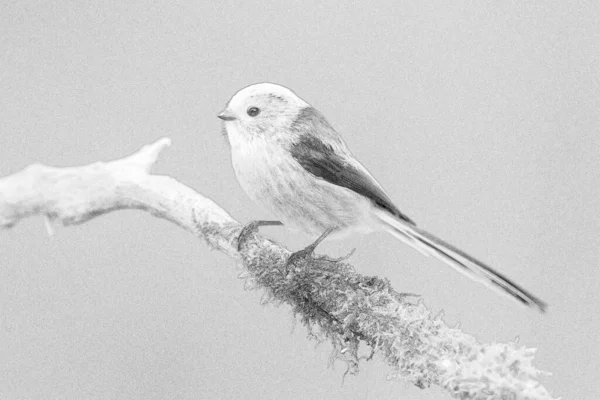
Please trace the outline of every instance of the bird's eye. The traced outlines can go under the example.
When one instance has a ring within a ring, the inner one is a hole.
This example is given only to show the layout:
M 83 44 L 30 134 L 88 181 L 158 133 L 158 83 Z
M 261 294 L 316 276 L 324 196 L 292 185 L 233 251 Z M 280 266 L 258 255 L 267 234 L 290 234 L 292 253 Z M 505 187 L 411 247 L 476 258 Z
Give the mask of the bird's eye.
M 260 109 L 256 107 L 252 106 L 254 107 L 249 107 L 247 110 L 247 114 L 252 117 L 256 117 L 260 112 Z

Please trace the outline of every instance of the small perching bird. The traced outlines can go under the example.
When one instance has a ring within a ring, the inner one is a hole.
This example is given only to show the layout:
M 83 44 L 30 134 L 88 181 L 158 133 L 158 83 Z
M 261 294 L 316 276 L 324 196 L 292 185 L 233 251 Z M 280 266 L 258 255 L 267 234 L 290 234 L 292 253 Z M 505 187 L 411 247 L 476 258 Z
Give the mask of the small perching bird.
M 240 184 L 250 198 L 264 208 L 270 210 L 286 224 L 296 228 L 313 237 L 341 237 L 353 232 L 366 233 L 385 230 L 401 241 L 426 255 L 433 256 L 474 280 L 510 295 L 527 306 L 545 311 L 546 304 L 484 263 L 437 237 L 416 226 L 415 222 L 396 207 L 381 186 L 351 152 L 341 137 L 326 120 L 322 114 L 286 87 L 270 83 L 260 83 L 243 88 L 233 96 L 218 117 L 223 120 L 223 130 L 230 144 L 233 168 Z

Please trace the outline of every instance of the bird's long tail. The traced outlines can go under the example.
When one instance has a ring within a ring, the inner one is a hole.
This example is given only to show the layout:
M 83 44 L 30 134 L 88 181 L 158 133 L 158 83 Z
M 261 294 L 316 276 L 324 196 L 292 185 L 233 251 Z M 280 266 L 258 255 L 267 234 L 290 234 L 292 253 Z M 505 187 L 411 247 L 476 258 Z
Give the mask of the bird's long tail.
M 488 265 L 428 232 L 398 218 L 383 210 L 378 210 L 375 215 L 384 223 L 390 234 L 417 250 L 426 255 L 435 257 L 468 277 L 502 293 L 508 294 L 518 301 L 529 307 L 537 309 L 541 312 L 545 312 L 547 305 L 542 301 L 518 285 L 494 270 Z

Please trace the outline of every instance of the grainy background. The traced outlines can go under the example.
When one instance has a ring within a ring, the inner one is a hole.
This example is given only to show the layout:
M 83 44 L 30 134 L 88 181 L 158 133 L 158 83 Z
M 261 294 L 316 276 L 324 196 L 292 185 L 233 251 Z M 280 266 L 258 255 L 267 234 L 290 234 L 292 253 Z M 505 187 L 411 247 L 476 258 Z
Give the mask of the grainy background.
M 325 114 L 402 210 L 425 227 L 487 261 L 547 301 L 551 308 L 546 316 L 537 315 L 469 281 L 433 259 L 427 259 L 383 233 L 326 244 L 320 250 L 338 256 L 357 246 L 352 262 L 363 273 L 388 277 L 399 291 L 422 293 L 428 305 L 484 342 L 513 340 L 518 335 L 522 344 L 538 348 L 536 366 L 555 374 L 541 381 L 556 394 L 568 399 L 596 398 L 599 392 L 599 258 L 600 42 L 598 2 L 430 2 L 394 0 L 376 5 L 317 2 L 147 2 L 3 1 L 0 6 L 0 176 L 15 172 L 36 161 L 66 167 L 121 157 L 162 136 L 171 136 L 175 145 L 162 156 L 156 171 L 172 175 L 215 200 L 240 221 L 270 217 L 248 201 L 235 180 L 216 114 L 235 91 L 251 83 L 270 80 L 290 87 Z M 0 395 L 1 399 L 95 398 L 150 399 L 246 398 L 251 399 L 446 399 L 439 389 L 421 390 L 385 379 L 387 369 L 379 360 L 365 365 L 361 374 L 342 383 L 343 363 L 328 370 L 329 344 L 315 348 L 300 325 L 294 329 L 288 307 L 259 306 L 260 293 L 244 291 L 233 262 L 175 226 L 139 212 L 123 210 L 48 237 L 41 218 L 30 219 L 0 234 Z M 294 249 L 307 243 L 282 228 L 263 231 Z

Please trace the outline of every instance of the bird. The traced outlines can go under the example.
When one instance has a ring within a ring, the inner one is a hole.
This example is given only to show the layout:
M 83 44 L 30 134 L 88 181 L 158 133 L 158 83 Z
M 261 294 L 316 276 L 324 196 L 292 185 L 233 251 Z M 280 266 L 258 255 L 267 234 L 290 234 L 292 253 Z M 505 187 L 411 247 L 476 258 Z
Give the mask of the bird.
M 288 88 L 274 83 L 264 82 L 244 87 L 232 96 L 218 116 L 222 121 L 222 132 L 229 144 L 233 169 L 240 185 L 250 199 L 265 210 L 269 210 L 286 225 L 318 239 L 304 251 L 311 250 L 324 238 L 339 239 L 351 234 L 364 234 L 380 231 L 385 231 L 412 248 L 428 256 L 432 256 L 474 280 L 511 297 L 529 307 L 545 313 L 547 304 L 483 262 L 423 229 L 397 208 L 381 185 L 352 153 L 340 135 L 320 112 Z M 265 221 L 257 225 L 282 224 L 278 221 Z

